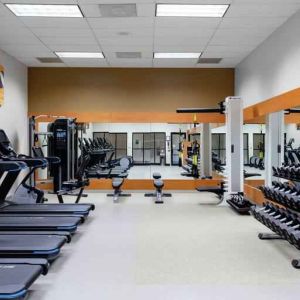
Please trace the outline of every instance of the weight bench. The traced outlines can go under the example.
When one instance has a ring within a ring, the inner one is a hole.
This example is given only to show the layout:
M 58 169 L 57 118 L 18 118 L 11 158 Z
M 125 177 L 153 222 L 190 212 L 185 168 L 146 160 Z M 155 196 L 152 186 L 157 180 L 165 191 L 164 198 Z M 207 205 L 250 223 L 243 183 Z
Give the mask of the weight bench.
M 153 175 L 153 179 L 154 179 L 153 183 L 155 188 L 156 189 L 154 193 L 145 193 L 144 197 L 152 197 L 156 198 L 155 201 L 156 204 L 160 204 L 164 203 L 162 197 L 170 197 L 173 195 L 170 193 L 163 193 L 164 182 L 163 181 L 161 178 L 161 174 L 157 172 L 154 172 Z
M 124 182 L 124 178 L 113 178 L 112 182 L 112 186 L 114 190 L 114 193 L 108 194 L 107 193 L 107 197 L 113 197 L 113 201 L 114 203 L 118 203 L 119 201 L 119 197 L 130 197 L 131 195 L 132 194 L 127 194 L 122 192 L 121 188 Z

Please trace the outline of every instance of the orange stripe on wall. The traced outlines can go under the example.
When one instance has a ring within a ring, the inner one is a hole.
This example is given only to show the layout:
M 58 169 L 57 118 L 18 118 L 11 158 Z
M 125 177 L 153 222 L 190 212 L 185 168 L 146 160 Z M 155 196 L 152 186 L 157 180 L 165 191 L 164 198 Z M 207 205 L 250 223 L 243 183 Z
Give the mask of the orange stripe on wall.
M 194 180 L 168 179 L 163 179 L 165 185 L 164 188 L 166 190 L 195 190 L 196 187 L 203 186 L 213 186 L 220 185 L 222 179 L 212 179 L 204 180 L 198 179 Z M 153 184 L 153 180 L 149 179 L 126 179 L 123 186 L 122 185 L 122 190 L 153 190 L 154 188 Z M 90 186 L 86 189 L 95 190 L 112 190 L 112 179 L 101 179 L 99 180 L 95 179 L 90 180 Z M 53 186 L 48 183 L 42 184 L 44 183 L 39 183 L 37 186 L 42 189 L 47 190 L 51 190 Z
M 292 90 L 264 101 L 244 109 L 244 119 L 245 121 L 250 120 L 261 117 L 273 112 L 277 112 L 286 109 L 296 107 L 300 105 L 300 88 L 299 88 Z
M 178 124 L 182 123 L 193 124 L 194 114 L 178 114 L 175 112 L 134 112 L 136 113 L 120 112 L 103 113 L 95 112 L 66 112 L 59 111 L 52 113 L 52 115 L 76 118 L 78 122 L 86 122 L 109 123 L 174 123 Z M 225 123 L 225 116 L 217 113 L 206 113 L 204 114 L 196 114 L 197 118 L 197 122 L 202 123 Z M 49 122 L 53 121 L 53 118 L 45 116 L 38 119 L 38 122 Z M 41 112 L 30 113 L 30 116 L 38 116 L 44 114 Z

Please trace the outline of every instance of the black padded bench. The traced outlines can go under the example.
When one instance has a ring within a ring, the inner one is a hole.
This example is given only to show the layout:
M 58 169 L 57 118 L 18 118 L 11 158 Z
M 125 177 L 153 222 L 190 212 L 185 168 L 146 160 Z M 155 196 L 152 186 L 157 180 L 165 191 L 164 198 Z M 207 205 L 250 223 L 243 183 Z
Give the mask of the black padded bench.
M 170 197 L 173 195 L 170 193 L 163 193 L 164 182 L 163 181 L 161 178 L 161 174 L 157 172 L 155 172 L 152 174 L 153 180 L 154 178 L 153 183 L 155 188 L 155 192 L 153 193 L 145 193 L 145 197 L 151 197 L 155 198 L 155 202 L 156 204 L 160 204 L 164 203 L 162 197 Z
M 122 192 L 121 188 L 124 182 L 124 178 L 113 178 L 112 181 L 112 186 L 114 190 L 114 193 L 107 194 L 108 197 L 113 197 L 113 199 L 114 203 L 120 202 L 119 201 L 119 197 L 130 197 L 131 195 L 132 194 L 127 194 Z

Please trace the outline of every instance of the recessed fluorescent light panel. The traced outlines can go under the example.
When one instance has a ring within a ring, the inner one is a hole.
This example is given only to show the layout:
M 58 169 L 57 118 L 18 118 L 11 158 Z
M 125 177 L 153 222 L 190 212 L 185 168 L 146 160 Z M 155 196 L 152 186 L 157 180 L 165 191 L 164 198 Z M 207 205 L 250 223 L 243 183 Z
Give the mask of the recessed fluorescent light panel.
M 197 53 L 154 53 L 154 58 L 178 58 L 176 59 L 184 58 L 188 58 L 192 59 L 195 58 L 195 59 L 200 57 L 201 53 L 201 52 Z
M 78 5 L 63 5 L 41 4 L 43 5 L 37 4 L 5 4 L 16 16 L 25 17 L 65 17 L 82 18 L 83 15 Z
M 103 53 L 101 52 L 55 52 L 56 55 L 62 58 L 96 58 L 103 59 L 104 57 Z
M 218 5 L 184 4 L 156 4 L 156 16 L 175 17 L 211 17 L 222 18 L 225 14 L 229 7 L 229 5 Z

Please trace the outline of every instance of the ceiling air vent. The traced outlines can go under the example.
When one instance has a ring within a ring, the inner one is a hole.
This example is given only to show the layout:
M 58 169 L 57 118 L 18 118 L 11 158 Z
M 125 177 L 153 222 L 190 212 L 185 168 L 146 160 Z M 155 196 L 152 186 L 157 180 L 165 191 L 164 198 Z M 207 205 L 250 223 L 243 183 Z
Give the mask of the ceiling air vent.
M 122 59 L 133 59 L 140 58 L 142 57 L 141 52 L 116 52 L 116 57 Z
M 56 57 L 39 57 L 36 59 L 42 63 L 63 63 L 63 62 L 60 58 Z
M 221 62 L 222 58 L 199 58 L 198 63 L 199 64 L 219 64 Z
M 137 13 L 136 4 L 99 4 L 100 13 L 102 17 L 112 17 L 110 18 L 117 17 L 137 17 Z

